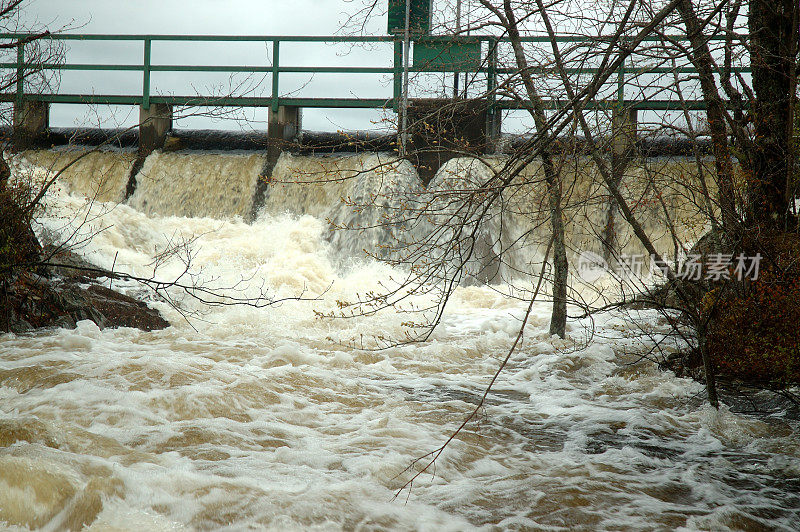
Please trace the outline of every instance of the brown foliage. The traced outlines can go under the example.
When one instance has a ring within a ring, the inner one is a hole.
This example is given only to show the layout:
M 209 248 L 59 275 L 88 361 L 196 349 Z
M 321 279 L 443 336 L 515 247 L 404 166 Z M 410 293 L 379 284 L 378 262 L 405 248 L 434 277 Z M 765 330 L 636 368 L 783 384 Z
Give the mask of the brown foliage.
M 35 264 L 39 262 L 40 245 L 31 227 L 31 215 L 25 208 L 25 191 L 17 187 L 3 186 L 0 189 L 0 278 L 7 279 L 21 267 L 34 269 Z
M 763 257 L 759 277 L 756 281 L 743 283 L 721 297 L 713 312 L 709 326 L 707 347 L 721 375 L 746 382 L 775 387 L 783 387 L 800 383 L 800 235 L 783 233 L 744 242 L 748 254 L 760 253 Z

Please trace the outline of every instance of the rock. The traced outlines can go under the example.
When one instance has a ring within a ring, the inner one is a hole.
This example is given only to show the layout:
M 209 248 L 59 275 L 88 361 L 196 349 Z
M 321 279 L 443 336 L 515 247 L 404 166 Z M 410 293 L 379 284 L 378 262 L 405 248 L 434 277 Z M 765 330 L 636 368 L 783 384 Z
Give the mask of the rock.
M 90 263 L 77 254 L 69 250 L 50 244 L 43 247 L 42 255 L 45 261 L 52 264 L 49 268 L 51 275 L 65 279 L 72 279 L 77 281 L 86 282 L 106 276 L 94 265 Z
M 52 326 L 57 328 L 72 329 L 76 327 L 76 322 L 71 316 L 67 315 L 62 315 L 57 318 L 52 324 Z
M 703 235 L 693 246 L 688 253 L 689 256 L 695 255 L 703 257 L 705 259 L 711 255 L 731 253 L 733 252 L 732 246 L 726 244 L 724 234 L 720 231 L 712 230 Z
M 114 274 L 92 265 L 79 256 L 57 245 L 49 244 L 43 248 L 32 229 L 28 214 L 4 181 L 0 183 L 0 332 L 21 332 L 40 327 L 74 327 L 80 320 L 90 320 L 100 327 L 137 327 L 144 330 L 164 329 L 170 325 L 157 311 L 149 308 L 143 303 L 99 285 L 84 288 L 80 283 L 88 283 L 100 278 L 115 278 Z M 0 155 L 0 179 L 5 170 Z
M 24 319 L 13 309 L 9 309 L 7 318 L 4 323 L 0 325 L 0 330 L 5 330 L 14 333 L 19 333 L 27 331 L 34 328 L 29 322 Z
M 0 301 L 6 300 L 6 308 L 2 309 L 5 315 L 0 320 L 0 331 L 19 333 L 35 328 L 46 327 L 74 328 L 80 320 L 90 320 L 100 328 L 111 327 L 133 327 L 148 331 L 166 328 L 170 325 L 157 310 L 151 309 L 144 303 L 105 287 L 97 284 L 91 285 L 87 288 L 80 286 L 75 279 L 56 279 L 52 280 L 33 274 L 20 275 L 11 285 L 4 297 L 0 297 Z
M 86 292 L 89 296 L 92 308 L 101 314 L 105 319 L 106 326 L 117 327 L 134 327 L 147 331 L 164 329 L 169 326 L 168 322 L 163 318 L 157 310 L 149 308 L 146 304 L 142 302 L 101 285 L 91 285 Z M 98 326 L 103 326 L 98 322 Z
M 699 308 L 705 295 L 716 286 L 723 285 L 723 281 L 714 282 L 704 279 L 693 281 L 681 279 L 667 280 L 663 284 L 644 291 L 636 296 L 627 306 L 634 309 L 653 308 L 659 309 L 664 308 L 678 309 Z M 700 256 L 699 262 L 707 265 L 710 261 L 709 257 L 720 254 L 733 254 L 733 247 L 726 243 L 724 235 L 719 231 L 712 230 L 703 235 L 688 252 L 687 257 Z M 683 298 L 679 293 L 679 288 L 683 293 Z
M 96 308 L 92 299 L 87 290 L 77 286 L 66 286 L 59 294 L 61 306 L 73 321 L 90 320 L 97 324 L 101 328 L 106 327 L 106 320 L 103 314 Z

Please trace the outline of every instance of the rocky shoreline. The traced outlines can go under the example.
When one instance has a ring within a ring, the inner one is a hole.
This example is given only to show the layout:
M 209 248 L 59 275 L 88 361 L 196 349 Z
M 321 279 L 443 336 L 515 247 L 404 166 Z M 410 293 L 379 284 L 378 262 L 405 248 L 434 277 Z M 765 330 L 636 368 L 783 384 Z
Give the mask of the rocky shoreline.
M 101 270 L 87 263 L 73 253 L 61 251 L 53 255 L 54 261 L 62 266 L 49 267 L 38 273 L 25 272 L 15 276 L 0 291 L 0 308 L 2 312 L 0 319 L 0 332 L 22 333 L 41 328 L 55 327 L 72 328 L 81 320 L 90 320 L 102 329 L 108 327 L 132 327 L 147 331 L 164 329 L 170 325 L 157 310 L 149 308 L 145 303 L 107 287 L 107 278 L 114 278 L 112 273 L 103 274 Z

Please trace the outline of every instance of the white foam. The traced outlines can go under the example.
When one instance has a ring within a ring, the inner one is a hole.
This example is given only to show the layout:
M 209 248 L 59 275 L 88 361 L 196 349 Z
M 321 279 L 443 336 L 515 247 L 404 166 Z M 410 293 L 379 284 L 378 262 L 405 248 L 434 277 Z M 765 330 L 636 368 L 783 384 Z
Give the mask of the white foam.
M 174 323 L 167 330 L 103 329 L 82 321 L 75 329 L 2 337 L 0 364 L 0 416 L 41 421 L 56 444 L 34 431 L 0 451 L 0 472 L 21 471 L 0 494 L 0 507 L 19 509 L 2 515 L 9 526 L 59 528 L 71 518 L 85 517 L 90 530 L 270 529 L 274 530 L 383 529 L 456 530 L 485 527 L 633 529 L 730 526 L 731 517 L 719 508 L 767 509 L 775 526 L 790 526 L 797 514 L 784 472 L 799 470 L 795 425 L 785 424 L 780 434 L 771 433 L 769 424 L 725 411 L 712 416 L 696 397 L 701 386 L 657 371 L 647 361 L 630 370 L 623 352 L 637 348 L 625 321 L 608 314 L 594 316 L 595 342 L 585 344 L 587 321 L 574 323 L 567 341 L 548 336 L 549 304 L 535 304 L 521 348 L 512 358 L 477 417 L 438 460 L 434 477 L 423 475 L 415 483 L 407 505 L 391 498 L 410 476 L 402 470 L 416 458 L 438 447 L 473 409 L 516 336 L 525 304 L 486 286 L 460 287 L 430 342 L 373 350 L 378 335 L 402 337 L 413 315 L 386 310 L 370 316 L 336 319 L 320 318 L 404 273 L 369 259 L 343 265 L 325 221 L 311 214 L 288 214 L 267 209 L 252 226 L 232 218 L 149 216 L 126 205 L 94 203 L 88 224 L 80 225 L 87 206 L 84 199 L 53 189 L 42 225 L 52 231 L 78 229 L 78 235 L 94 235 L 81 252 L 99 265 L 151 276 L 153 255 L 175 241 L 192 241 L 192 261 L 202 282 L 225 286 L 244 280 L 241 294 L 253 296 L 263 288 L 273 295 L 321 294 L 319 301 L 288 301 L 278 306 L 205 308 L 175 290 L 170 292 L 187 310 L 203 312 L 190 326 L 164 302 L 151 301 Z M 156 274 L 167 280 L 184 269 L 178 256 L 165 259 Z M 638 318 L 656 328 L 658 316 L 643 311 Z M 136 284 L 115 282 L 114 287 L 143 294 Z M 751 487 L 737 488 L 733 479 L 745 477 Z M 433 295 L 421 295 L 417 302 L 431 303 Z

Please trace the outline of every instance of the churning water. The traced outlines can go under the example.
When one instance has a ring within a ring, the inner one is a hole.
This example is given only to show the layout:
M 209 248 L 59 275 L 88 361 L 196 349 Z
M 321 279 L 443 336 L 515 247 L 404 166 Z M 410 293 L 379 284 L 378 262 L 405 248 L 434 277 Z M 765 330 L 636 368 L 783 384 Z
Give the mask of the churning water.
M 342 260 L 342 249 L 351 254 L 376 238 L 374 233 L 330 236 L 327 220 L 342 221 L 341 197 L 376 194 L 366 183 L 274 187 L 259 218 L 250 225 L 231 215 L 246 212 L 258 173 L 256 155 L 156 155 L 142 169 L 163 182 L 142 187 L 128 204 L 85 202 L 77 173 L 50 192 L 43 225 L 49 235 L 80 226 L 78 235 L 96 233 L 79 251 L 97 264 L 146 276 L 153 274 L 153 257 L 171 243 L 193 240 L 192 263 L 202 280 L 213 287 L 238 284 L 242 295 L 256 295 L 265 287 L 273 296 L 319 298 L 260 308 L 244 306 L 203 307 L 184 297 L 182 310 L 188 318 L 160 300 L 150 301 L 173 323 L 167 330 L 99 329 L 93 324 L 0 338 L 0 524 L 9 529 L 133 530 L 254 529 L 289 530 L 672 530 L 796 530 L 800 524 L 800 456 L 798 423 L 780 414 L 757 418 L 705 407 L 701 385 L 658 370 L 652 362 L 637 360 L 649 340 L 639 330 L 659 331 L 658 317 L 642 311 L 635 321 L 611 314 L 571 323 L 567 341 L 548 337 L 548 304 L 536 305 L 522 347 L 501 375 L 487 405 L 438 460 L 433 476 L 423 475 L 394 501 L 411 461 L 439 446 L 470 412 L 515 337 L 524 305 L 487 286 L 458 287 L 438 329 L 428 342 L 370 351 L 375 336 L 402 337 L 409 316 L 390 311 L 346 319 L 319 318 L 363 293 L 389 285 L 403 273 L 370 259 Z M 307 170 L 316 165 L 356 170 L 373 166 L 377 155 L 343 158 L 284 158 L 279 165 Z M 118 167 L 95 160 L 85 168 L 106 169 L 108 183 L 122 193 L 129 160 Z M 179 255 L 161 262 L 156 275 L 168 279 L 184 269 Z M 411 186 L 412 169 L 396 165 L 388 178 L 392 186 Z M 163 180 L 174 178 L 177 187 L 193 187 L 205 200 L 165 187 Z M 114 282 L 116 288 L 147 297 L 137 285 Z

